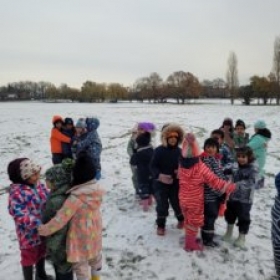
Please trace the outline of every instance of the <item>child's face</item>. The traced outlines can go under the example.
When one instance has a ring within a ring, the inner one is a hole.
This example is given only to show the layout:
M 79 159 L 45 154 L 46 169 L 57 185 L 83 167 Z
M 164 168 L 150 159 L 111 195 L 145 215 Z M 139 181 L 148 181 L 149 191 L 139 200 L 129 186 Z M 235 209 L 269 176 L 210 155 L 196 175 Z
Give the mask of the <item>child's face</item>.
M 73 125 L 71 124 L 66 124 L 65 128 L 68 130 L 69 130 L 73 129 Z
M 244 165 L 248 164 L 248 156 L 244 154 L 237 154 L 237 160 L 239 165 Z
M 82 134 L 83 130 L 84 129 L 80 127 L 76 127 L 75 129 L 77 134 L 79 135 Z
M 173 147 L 177 145 L 178 141 L 177 137 L 172 136 L 172 137 L 167 138 L 167 141 L 168 145 L 173 146 Z
M 55 125 L 56 128 L 61 129 L 62 127 L 62 122 L 58 121 L 60 122 L 56 122 Z
M 218 152 L 216 147 L 214 146 L 207 145 L 205 148 L 205 152 L 210 156 L 215 156 L 217 153 Z
M 37 184 L 38 180 L 39 182 L 40 176 L 40 172 L 38 172 L 32 175 L 32 176 L 27 179 L 27 181 L 28 183 L 33 185 Z
M 223 141 L 222 137 L 218 134 L 212 134 L 211 137 L 212 138 L 216 139 L 219 144 L 219 146 L 221 146 L 223 142 Z
M 236 126 L 235 129 L 236 134 L 239 135 L 244 135 L 245 131 L 245 128 L 242 126 Z

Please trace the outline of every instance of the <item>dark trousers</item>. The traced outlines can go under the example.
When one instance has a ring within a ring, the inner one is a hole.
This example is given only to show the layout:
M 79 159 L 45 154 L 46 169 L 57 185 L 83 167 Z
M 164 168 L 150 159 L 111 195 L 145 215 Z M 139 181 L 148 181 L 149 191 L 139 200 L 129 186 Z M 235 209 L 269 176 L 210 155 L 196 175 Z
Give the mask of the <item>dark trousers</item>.
M 247 234 L 249 230 L 249 226 L 251 221 L 250 218 L 250 212 L 252 205 L 253 204 L 242 203 L 238 201 L 228 201 L 227 204 L 227 208 L 225 212 L 225 219 L 228 224 L 235 224 L 236 220 L 238 220 L 237 224 L 239 228 L 239 232 L 243 234 Z
M 52 161 L 54 165 L 56 164 L 60 164 L 64 158 L 63 154 L 55 153 L 53 153 L 52 156 Z
M 167 185 L 162 183 L 158 181 L 154 181 L 153 190 L 154 188 L 154 194 L 156 201 L 156 206 L 157 218 L 156 222 L 158 226 L 164 228 L 166 223 L 166 217 L 168 216 L 169 204 L 170 203 L 172 208 L 173 208 L 175 215 L 178 220 L 179 221 L 183 221 L 184 219 L 179 203 L 179 196 L 178 198 L 179 191 L 179 187 L 178 180 L 175 180 L 173 184 L 171 185 Z
M 138 183 L 138 193 L 141 199 L 145 199 L 149 198 L 150 195 L 154 193 L 153 192 L 152 181 L 151 182 L 145 183 Z
M 204 205 L 204 224 L 202 228 L 202 230 L 207 231 L 213 231 L 214 233 L 214 228 L 215 222 L 218 217 L 219 211 L 219 209 L 221 202 L 220 198 L 217 198 L 216 201 L 206 202 Z
M 272 241 L 273 249 L 274 257 L 274 261 L 276 273 L 278 278 L 276 279 L 280 279 L 280 246 L 275 244 Z

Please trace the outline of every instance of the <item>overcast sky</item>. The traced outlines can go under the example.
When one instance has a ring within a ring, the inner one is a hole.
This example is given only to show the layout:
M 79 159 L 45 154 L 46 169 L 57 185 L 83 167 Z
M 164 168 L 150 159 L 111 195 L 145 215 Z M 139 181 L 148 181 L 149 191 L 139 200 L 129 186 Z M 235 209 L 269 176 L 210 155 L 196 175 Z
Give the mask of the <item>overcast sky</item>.
M 147 76 L 153 72 L 158 72 L 163 79 L 175 71 L 183 70 L 191 72 L 201 80 L 220 77 L 225 79 L 229 52 L 233 50 L 237 54 L 240 85 L 246 83 L 251 75 L 267 76 L 272 68 L 274 38 L 280 35 L 280 0 L 125 0 L 23 0 L 19 1 L 7 0 L 0 0 L 0 35 L 0 85 L 5 85 L 9 82 L 26 80 L 39 81 L 48 81 L 58 85 L 66 82 L 69 86 L 80 87 L 87 80 L 99 82 L 119 82 L 126 86 L 131 86 L 137 78 Z

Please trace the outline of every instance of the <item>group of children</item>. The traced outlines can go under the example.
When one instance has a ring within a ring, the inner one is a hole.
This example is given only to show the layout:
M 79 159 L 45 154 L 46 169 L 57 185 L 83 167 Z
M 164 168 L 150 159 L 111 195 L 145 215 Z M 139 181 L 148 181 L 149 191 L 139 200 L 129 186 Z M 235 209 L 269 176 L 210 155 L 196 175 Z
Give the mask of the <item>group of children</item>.
M 97 182 L 100 178 L 101 165 L 100 164 L 101 142 L 97 130 L 100 121 L 96 118 L 87 118 L 78 120 L 75 127 L 71 118 L 63 119 L 59 116 L 54 116 L 51 134 L 51 146 L 53 166 L 46 171 L 46 186 L 40 182 L 40 175 L 41 167 L 28 158 L 19 158 L 10 162 L 8 166 L 8 174 L 12 183 L 9 189 L 9 212 L 15 222 L 17 235 L 20 247 L 22 268 L 24 280 L 33 280 L 33 271 L 35 266 L 35 280 L 50 280 L 54 278 L 46 274 L 45 267 L 46 255 L 53 265 L 56 280 L 73 280 L 73 271 L 77 280 L 99 280 L 102 261 L 102 222 L 100 208 L 104 191 Z
M 185 238 L 184 249 L 188 251 L 203 250 L 203 246 L 214 247 L 219 246 L 214 237 L 215 222 L 219 215 L 224 215 L 227 225 L 227 230 L 223 238 L 226 242 L 232 239 L 234 224 L 238 219 L 239 236 L 234 242 L 235 246 L 245 249 L 245 236 L 248 232 L 250 223 L 250 211 L 252 206 L 254 190 L 264 185 L 264 168 L 267 144 L 272 135 L 263 120 L 255 122 L 255 134 L 251 137 L 245 132 L 246 126 L 242 120 L 238 120 L 234 127 L 231 119 L 226 118 L 219 129 L 214 130 L 204 144 L 204 152 L 201 151 L 194 134 L 188 133 L 178 124 L 168 123 L 163 126 L 161 132 L 161 144 L 154 149 L 152 142 L 156 129 L 155 124 L 148 122 L 140 122 L 135 125 L 127 149 L 133 174 L 133 185 L 144 211 L 148 211 L 154 200 L 156 201 L 156 214 L 157 234 L 161 236 L 166 235 L 166 221 L 170 204 L 177 219 L 177 229 L 185 229 Z M 100 164 L 101 142 L 96 130 L 100 124 L 97 118 L 79 119 L 74 127 L 72 118 L 63 119 L 59 116 L 54 116 L 51 137 L 51 146 L 53 166 L 46 171 L 46 186 L 39 181 L 41 167 L 27 158 L 18 158 L 9 163 L 8 168 L 9 177 L 12 183 L 9 192 L 9 211 L 14 219 L 21 252 L 21 262 L 24 280 L 33 280 L 34 265 L 36 269 L 35 280 L 48 280 L 53 278 L 46 274 L 45 267 L 46 254 L 52 262 L 57 280 L 72 280 L 74 271 L 77 280 L 100 280 L 102 239 L 102 225 L 100 206 L 104 192 L 97 182 L 100 177 L 101 166 Z M 280 243 L 276 237 L 274 244 L 277 249 Z M 196 238 L 200 230 L 202 239 Z M 275 257 L 280 265 L 280 256 Z M 275 203 L 277 212 L 280 205 Z M 279 230 L 276 221 L 275 230 Z
M 209 138 L 204 141 L 204 152 L 201 152 L 194 134 L 185 132 L 179 124 L 167 123 L 162 128 L 160 138 L 162 143 L 154 149 L 151 140 L 155 132 L 155 125 L 151 123 L 141 122 L 134 126 L 127 148 L 133 175 L 132 178 L 134 187 L 144 211 L 148 210 L 154 197 L 156 204 L 156 222 L 158 235 L 166 235 L 166 220 L 169 213 L 168 209 L 170 204 L 178 221 L 177 229 L 185 228 L 185 250 L 189 251 L 198 250 L 203 250 L 203 246 L 214 247 L 220 245 L 214 238 L 214 230 L 215 222 L 219 215 L 224 216 L 227 223 L 227 228 L 223 241 L 232 241 L 234 225 L 238 220 L 239 235 L 233 244 L 241 249 L 245 249 L 245 235 L 249 232 L 250 218 L 250 212 L 253 201 L 254 190 L 264 186 L 264 168 L 267 145 L 272 133 L 267 129 L 264 121 L 260 120 L 254 124 L 255 133 L 250 139 L 244 121 L 237 120 L 234 127 L 231 118 L 226 118 L 219 129 L 213 130 Z M 196 237 L 201 231 L 201 239 Z

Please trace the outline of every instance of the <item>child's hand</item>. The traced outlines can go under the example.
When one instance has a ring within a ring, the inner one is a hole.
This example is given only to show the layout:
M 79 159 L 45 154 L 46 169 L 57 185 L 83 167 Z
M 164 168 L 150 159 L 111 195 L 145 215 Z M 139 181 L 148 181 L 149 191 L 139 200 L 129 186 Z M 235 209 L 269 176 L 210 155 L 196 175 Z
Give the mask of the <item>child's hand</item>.
M 43 225 L 41 225 L 38 227 L 38 231 L 39 235 L 43 236 L 47 236 L 50 235 L 49 231 L 47 227 Z
M 195 141 L 195 137 L 193 133 L 187 133 L 185 137 L 185 138 L 189 144 L 191 144 Z
M 171 175 L 168 175 L 160 173 L 158 179 L 158 181 L 163 182 L 161 183 L 167 184 L 169 185 L 173 183 L 173 179 L 172 179 Z

